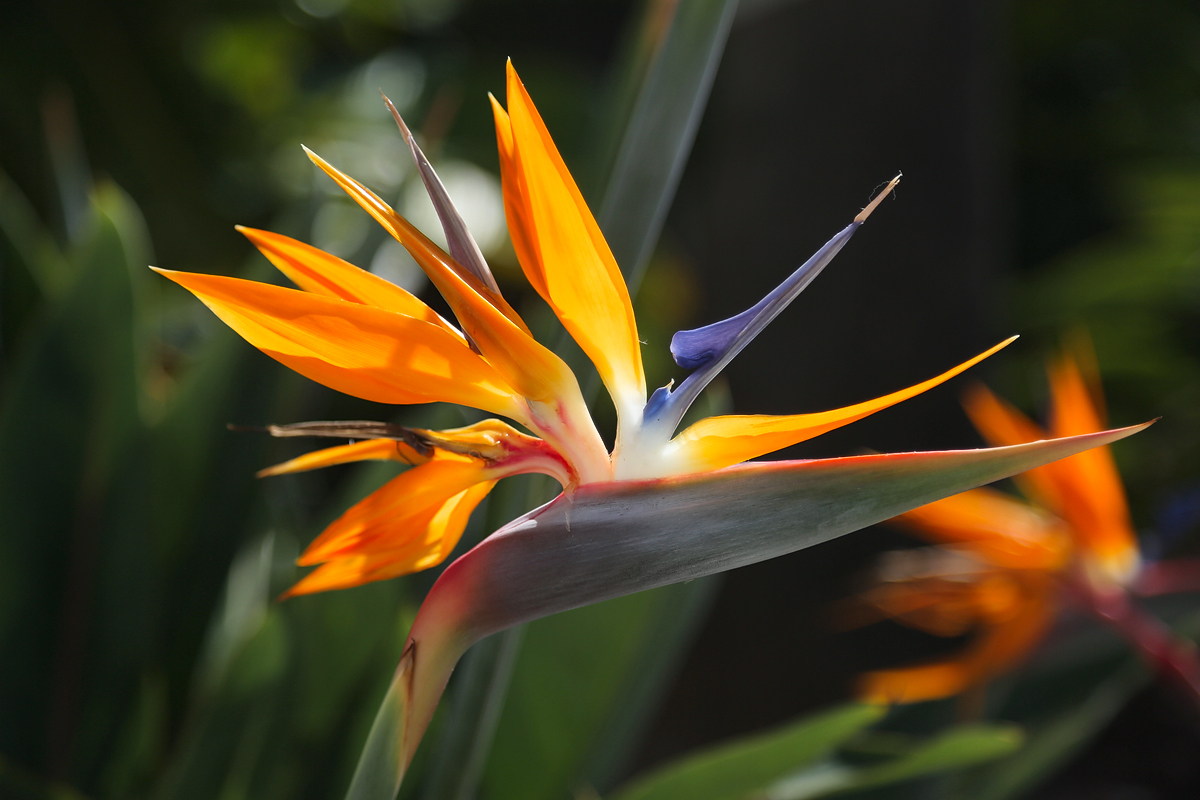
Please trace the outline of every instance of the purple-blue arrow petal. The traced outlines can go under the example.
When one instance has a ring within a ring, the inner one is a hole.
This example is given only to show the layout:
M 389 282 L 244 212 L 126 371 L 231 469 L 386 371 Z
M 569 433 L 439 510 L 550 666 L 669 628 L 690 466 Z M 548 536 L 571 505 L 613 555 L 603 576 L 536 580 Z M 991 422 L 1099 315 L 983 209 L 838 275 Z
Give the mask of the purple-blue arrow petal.
M 696 329 L 677 332 L 671 340 L 670 350 L 675 361 L 682 368 L 696 370 L 683 381 L 678 390 L 660 389 L 654 393 L 644 412 L 644 424 L 667 437 L 671 436 L 683 415 L 712 379 L 810 284 L 841 250 L 871 213 L 899 182 L 898 174 L 850 224 L 832 238 L 776 288 L 751 308 L 731 318 Z
M 777 287 L 751 308 L 731 318 L 696 329 L 679 331 L 672 338 L 670 350 L 676 363 L 684 369 L 698 369 L 717 361 L 727 362 L 761 331 L 799 295 L 837 254 L 862 224 L 856 220 L 836 235 Z

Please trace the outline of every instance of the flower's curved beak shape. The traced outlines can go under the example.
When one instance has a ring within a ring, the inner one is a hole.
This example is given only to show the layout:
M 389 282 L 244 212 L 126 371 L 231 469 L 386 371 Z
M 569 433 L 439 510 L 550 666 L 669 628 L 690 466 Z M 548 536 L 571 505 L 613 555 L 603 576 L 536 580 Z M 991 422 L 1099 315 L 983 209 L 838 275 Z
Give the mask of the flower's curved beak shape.
M 982 684 L 1017 665 L 1042 639 L 1064 603 L 1076 603 L 1115 627 L 1154 664 L 1176 676 L 1200 700 L 1200 666 L 1190 645 L 1173 638 L 1165 627 L 1139 610 L 1130 598 L 1149 587 L 1118 471 L 1109 448 L 1099 447 L 1018 475 L 1017 484 L 1027 501 L 985 487 L 962 493 L 900 515 L 893 522 L 937 546 L 887 555 L 879 571 L 877 585 L 846 607 L 854 624 L 888 618 L 942 637 L 975 633 L 972 642 L 956 657 L 929 664 L 870 673 L 861 677 L 860 688 L 865 697 L 882 702 L 914 702 L 948 696 Z M 981 385 L 967 393 L 964 404 L 973 424 L 990 444 L 1001 446 L 1103 430 L 1103 405 L 1090 346 L 1081 338 L 1072 354 L 1061 355 L 1050 365 L 1051 411 L 1048 432 Z M 1172 571 L 1156 563 L 1153 571 L 1160 576 Z M 1194 576 L 1190 586 L 1174 585 L 1169 589 L 1195 588 Z
M 659 388 L 648 399 L 638 333 L 629 294 L 618 265 L 522 82 L 508 64 L 506 109 L 492 98 L 507 221 L 523 274 L 592 361 L 617 410 L 618 428 L 612 453 L 601 441 L 574 374 L 556 354 L 539 343 L 500 291 L 480 250 L 408 127 L 392 109 L 441 221 L 449 248 L 444 251 L 367 188 L 311 152 L 309 157 L 407 249 L 449 305 L 457 323 L 443 319 L 414 295 L 330 255 L 276 233 L 241 230 L 299 289 L 216 276 L 160 271 L 192 292 L 251 344 L 299 373 L 347 394 L 383 403 L 452 402 L 504 417 L 528 431 L 497 420 L 449 431 L 414 430 L 374 423 L 319 423 L 275 428 L 279 435 L 333 435 L 362 441 L 313 453 L 263 472 L 275 474 L 365 459 L 394 459 L 414 466 L 346 512 L 305 550 L 300 565 L 320 565 L 289 591 L 290 595 L 348 587 L 435 566 L 452 552 L 475 505 L 504 477 L 532 471 L 552 476 L 565 490 L 555 501 L 509 524 L 449 566 L 431 591 L 416 620 L 392 689 L 373 730 L 351 794 L 389 796 L 397 786 L 368 786 L 384 774 L 398 785 L 454 665 L 471 642 L 504 627 L 569 608 L 762 560 L 838 536 L 939 498 L 1129 435 L 1135 428 L 977 451 L 870 456 L 826 461 L 742 463 L 865 417 L 942 383 L 1009 343 L 1001 344 L 923 383 L 845 409 L 789 416 L 709 417 L 676 434 L 682 416 L 708 383 L 831 262 L 895 185 L 895 180 L 849 224 L 757 305 L 730 319 L 675 335 L 670 349 L 679 367 L 692 371 L 677 389 Z

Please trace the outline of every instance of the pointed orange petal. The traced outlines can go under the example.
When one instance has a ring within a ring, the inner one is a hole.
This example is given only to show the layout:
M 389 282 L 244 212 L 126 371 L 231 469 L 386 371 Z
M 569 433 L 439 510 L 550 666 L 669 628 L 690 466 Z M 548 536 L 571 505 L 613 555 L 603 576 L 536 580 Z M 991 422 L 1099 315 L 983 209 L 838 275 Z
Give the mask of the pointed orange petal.
M 1006 446 L 1048 438 L 1046 434 L 1039 426 L 1010 404 L 995 395 L 985 385 L 977 384 L 968 390 L 963 399 L 963 405 L 972 422 L 983 438 L 992 446 Z
M 411 536 L 394 547 L 392 537 L 383 537 L 362 548 L 362 554 L 368 556 L 369 562 L 375 565 L 372 571 L 385 571 L 389 574 L 371 578 L 373 580 L 422 570 L 437 565 L 450 555 L 459 540 L 474 509 L 496 484 L 498 480 L 489 480 L 478 483 L 447 499 L 437 510 L 419 536 Z
M 1003 573 L 988 575 L 966 585 L 952 581 L 931 579 L 921 582 L 928 585 L 912 587 L 914 591 L 929 591 L 926 605 L 907 610 L 894 615 L 903 623 L 935 635 L 949 637 L 962 635 L 981 623 L 994 623 L 1007 621 L 1017 609 L 1021 599 L 1018 586 Z
M 332 561 L 322 565 L 307 575 L 280 596 L 281 601 L 292 597 L 358 586 L 370 581 L 365 575 L 369 573 L 368 563 L 370 558 L 366 556 L 355 556 Z
M 508 105 L 519 180 L 513 188 L 522 198 L 528 237 L 544 282 L 544 295 L 565 327 L 593 362 L 624 419 L 641 414 L 646 394 L 640 347 L 632 306 L 624 279 L 603 236 L 510 61 L 508 65 Z
M 528 334 L 528 329 L 517 313 L 499 293 L 490 289 L 471 273 L 369 189 L 336 168 L 305 146 L 305 151 L 312 162 L 328 175 L 353 199 L 368 212 L 398 241 L 406 247 L 422 269 L 458 314 L 458 304 L 477 305 L 481 302 L 498 310 L 513 324 Z
M 516 153 L 510 118 L 495 97 L 489 94 L 496 130 L 505 212 L 509 234 L 522 269 L 531 285 L 546 302 L 552 304 L 547 289 L 534 234 L 531 227 L 523 178 L 516 160 Z
M 257 477 L 265 477 L 311 470 L 335 465 L 368 460 L 391 460 L 413 465 L 424 463 L 429 460 L 404 442 L 388 439 L 371 439 L 340 446 L 314 451 L 259 471 Z
M 1053 569 L 1064 563 L 1068 548 L 1067 532 L 1061 522 L 1003 493 L 987 488 L 980 488 L 949 497 L 896 517 L 891 520 L 932 543 L 966 545 L 978 557 L 998 566 L 1033 569 Z
M 299 287 L 307 291 L 396 312 L 437 325 L 460 337 L 460 333 L 425 303 L 401 287 L 319 249 L 280 234 L 239 226 L 234 227 L 245 236 L 282 272 Z
M 441 544 L 435 560 L 427 564 L 420 562 L 420 570 L 440 563 L 449 556 L 460 539 L 472 512 L 495 485 L 497 481 L 486 481 L 468 489 L 448 501 L 430 523 L 430 528 L 440 540 Z
M 306 549 L 297 562 L 304 567 L 332 559 L 377 550 L 394 550 L 411 542 L 422 533 L 449 498 L 488 478 L 485 473 L 486 465 L 477 459 L 438 452 L 432 460 L 401 474 L 350 508 L 324 530 Z
M 963 405 L 971 421 L 986 442 L 993 446 L 1004 446 L 1025 443 L 1049 438 L 1048 434 L 1016 408 L 995 395 L 982 384 L 978 384 L 967 391 L 963 398 Z M 1057 465 L 1053 464 L 1016 476 L 1014 480 L 1024 494 L 1055 513 L 1062 513 L 1062 505 L 1055 473 Z
M 357 182 L 337 170 L 311 151 L 306 151 L 312 160 L 368 211 L 408 249 L 450 305 L 468 335 L 486 357 L 520 394 L 535 401 L 550 402 L 559 397 L 580 394 L 574 375 L 560 358 L 534 340 L 519 317 L 497 293 L 492 292 L 374 194 Z
M 433 567 L 445 560 L 453 550 L 465 529 L 471 513 L 494 486 L 496 481 L 486 481 L 463 491 L 447 500 L 420 534 L 404 547 L 336 558 L 313 571 L 282 596 L 287 597 L 330 590 L 349 588 L 370 582 L 392 578 Z
M 1103 447 L 1069 458 L 1054 466 L 1063 501 L 1062 512 L 1095 565 L 1110 578 L 1122 584 L 1133 576 L 1139 560 L 1136 536 L 1133 530 L 1123 487 L 1110 448 Z M 1104 421 L 1095 405 L 1083 376 L 1073 359 L 1064 356 L 1051 368 L 1050 379 L 1053 402 L 1052 433 L 1056 436 L 1103 429 Z
M 704 419 L 689 427 L 673 440 L 669 457 L 685 472 L 707 471 L 733 465 L 815 437 L 860 419 L 924 392 L 956 376 L 1014 341 L 1013 337 L 934 378 L 882 397 L 847 407 L 826 412 L 785 416 L 753 415 L 716 416 Z
M 524 403 L 514 396 L 512 388 L 494 368 L 441 327 L 397 313 L 286 288 L 228 277 L 156 270 L 191 291 L 249 343 L 303 375 L 339 391 L 376 402 L 406 404 L 445 401 L 487 410 L 524 421 Z

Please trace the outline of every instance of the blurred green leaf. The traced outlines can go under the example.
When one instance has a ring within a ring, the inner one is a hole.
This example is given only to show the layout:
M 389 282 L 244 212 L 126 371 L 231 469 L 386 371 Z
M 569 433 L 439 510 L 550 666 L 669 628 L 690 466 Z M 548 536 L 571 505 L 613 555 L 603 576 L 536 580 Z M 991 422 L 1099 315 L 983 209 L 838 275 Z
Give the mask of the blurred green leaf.
M 87 232 L 69 257 L 76 278 L 46 309 L 12 366 L 0 414 L 0 507 L 4 508 L 6 534 L 0 545 L 5 574 L 0 583 L 0 646 L 7 655 L 0 663 L 0 750 L 30 765 L 48 751 L 51 773 L 68 774 L 81 767 L 94 770 L 99 756 L 95 731 L 86 730 L 90 706 L 99 702 L 115 712 L 135 686 L 136 676 L 124 676 L 121 664 L 136 661 L 143 650 L 146 601 L 136 570 L 117 594 L 105 575 L 114 558 L 136 555 L 145 534 L 132 493 L 140 473 L 135 455 L 141 435 L 134 322 L 135 313 L 126 246 L 117 223 L 106 213 L 113 196 L 96 195 Z M 98 624 L 103 648 L 92 653 L 89 630 Z M 28 731 L 49 731 L 44 742 L 29 736 Z
M 402 582 L 389 582 L 320 597 L 302 597 L 276 605 L 271 598 L 296 579 L 294 566 L 295 546 L 288 536 L 272 532 L 246 543 L 228 570 L 222 601 L 215 609 L 179 738 L 153 796 L 159 800 L 185 800 L 216 797 L 225 800 L 289 800 L 299 795 L 319 797 L 341 792 L 358 753 L 345 753 L 347 741 L 361 741 L 370 718 L 360 712 L 376 708 L 415 610 L 406 602 Z M 358 472 L 336 499 L 343 508 L 396 474 L 392 464 L 373 464 Z
M 689 756 L 677 763 L 635 780 L 615 793 L 612 800 L 735 800 L 767 787 L 791 773 L 825 756 L 883 716 L 886 708 L 872 705 L 848 705 L 804 720 L 776 731 L 747 738 L 723 745 Z
M 997 687 L 998 702 L 992 714 L 1019 723 L 1027 733 L 1023 746 L 999 761 L 958 775 L 948 796 L 970 800 L 1003 800 L 1020 797 L 1076 756 L 1154 676 L 1142 661 L 1128 652 L 1128 645 L 1109 632 L 1089 627 L 1066 628 L 1049 644 L 1036 663 Z M 1182 637 L 1193 640 L 1200 631 L 1200 619 L 1189 596 L 1153 598 L 1146 603 Z
M 697 617 L 687 613 L 686 603 L 702 599 L 690 584 L 679 584 L 566 612 L 529 625 L 485 775 L 484 791 L 493 798 L 554 798 L 582 782 L 594 785 L 596 778 L 588 774 L 605 733 L 610 744 L 630 744 L 641 718 L 616 720 L 616 713 L 647 713 L 665 676 L 652 671 L 669 666 Z M 635 689 L 639 677 L 650 682 Z
M 837 758 L 834 753 L 885 714 L 883 706 L 853 705 L 801 721 L 775 732 L 747 738 L 689 756 L 625 787 L 614 796 L 614 800 L 804 800 L 831 794 L 883 786 L 993 760 L 1016 750 L 1023 739 L 1016 726 L 965 725 L 954 729 L 881 762 L 864 765 Z
M 964 725 L 951 730 L 899 757 L 878 765 L 862 768 L 849 768 L 844 770 L 841 784 L 816 791 L 812 787 L 804 788 L 800 779 L 789 779 L 767 793 L 770 800 L 806 800 L 836 791 L 850 791 L 896 783 L 924 776 L 953 770 L 997 759 L 1018 749 L 1023 741 L 1021 730 L 1013 725 Z
M 73 270 L 28 202 L 8 176 L 0 172 L 0 236 L 4 244 L 4 263 L 11 269 L 17 269 L 28 279 L 34 283 L 39 293 L 47 297 L 54 297 L 68 286 L 73 276 Z M 6 284 L 10 277 L 6 274 Z
M 656 243 L 692 146 L 737 7 L 737 0 L 692 0 L 688 2 L 649 2 L 645 43 L 632 56 L 640 61 L 641 52 L 652 51 L 611 170 L 597 220 L 630 286 L 635 290 Z
M 84 796 L 69 786 L 57 782 L 47 781 L 13 764 L 0 756 L 0 795 L 7 800 L 85 800 Z

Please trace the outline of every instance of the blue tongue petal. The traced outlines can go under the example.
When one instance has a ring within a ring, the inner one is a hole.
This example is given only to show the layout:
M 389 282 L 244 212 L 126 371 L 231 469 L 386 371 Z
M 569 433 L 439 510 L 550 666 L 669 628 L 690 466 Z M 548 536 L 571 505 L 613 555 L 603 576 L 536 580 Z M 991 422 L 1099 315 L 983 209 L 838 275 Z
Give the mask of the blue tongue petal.
M 849 240 L 862 223 L 853 222 L 835 236 L 777 287 L 751 308 L 731 318 L 696 329 L 679 331 L 672 338 L 670 350 L 676 363 L 684 369 L 698 369 L 717 361 L 728 361 L 756 336 L 806 288 Z
M 644 414 L 645 425 L 670 426 L 670 435 L 687 409 L 707 384 L 751 341 L 800 294 L 837 254 L 881 201 L 900 180 L 898 174 L 848 226 L 837 234 L 778 286 L 751 308 L 731 318 L 699 328 L 677 332 L 672 338 L 670 350 L 676 363 L 682 368 L 695 370 L 674 393 L 667 387 L 657 389 L 647 404 Z

